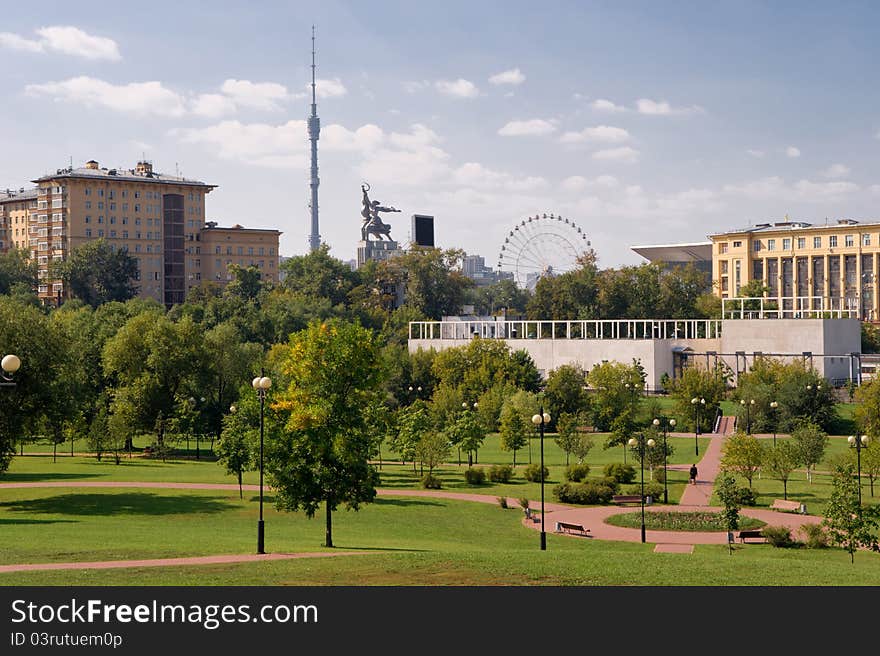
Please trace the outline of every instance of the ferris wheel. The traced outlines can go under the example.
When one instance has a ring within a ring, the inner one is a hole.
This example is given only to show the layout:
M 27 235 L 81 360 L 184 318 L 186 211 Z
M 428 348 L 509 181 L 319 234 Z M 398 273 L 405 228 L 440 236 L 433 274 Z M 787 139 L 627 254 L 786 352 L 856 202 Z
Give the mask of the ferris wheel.
M 578 266 L 577 260 L 589 250 L 591 244 L 583 230 L 570 219 L 546 213 L 523 219 L 510 230 L 501 247 L 497 267 L 499 273 L 512 273 L 517 284 L 522 288 L 533 289 L 538 280 L 543 276 L 560 274 L 573 270 Z

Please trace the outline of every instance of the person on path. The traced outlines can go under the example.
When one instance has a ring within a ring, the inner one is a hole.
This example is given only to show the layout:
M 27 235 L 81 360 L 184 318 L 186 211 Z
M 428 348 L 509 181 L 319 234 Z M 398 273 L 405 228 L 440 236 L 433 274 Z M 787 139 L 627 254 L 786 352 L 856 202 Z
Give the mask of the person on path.
M 690 483 L 692 484 L 696 484 L 697 473 L 697 468 L 695 464 L 692 464 L 692 465 L 689 471 L 690 479 Z

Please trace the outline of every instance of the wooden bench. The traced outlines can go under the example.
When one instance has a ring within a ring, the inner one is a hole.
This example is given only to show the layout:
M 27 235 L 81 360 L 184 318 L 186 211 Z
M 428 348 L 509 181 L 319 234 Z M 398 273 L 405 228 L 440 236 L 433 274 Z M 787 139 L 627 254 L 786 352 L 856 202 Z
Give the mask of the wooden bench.
M 766 541 L 760 528 L 755 530 L 742 530 L 738 532 L 737 536 L 744 544 L 746 539 L 760 539 Z
M 557 521 L 556 524 L 556 533 L 576 533 L 582 535 L 587 535 L 590 530 L 585 528 L 579 524 Z
M 798 502 L 780 499 L 775 499 L 770 508 L 776 510 L 780 510 L 790 512 L 797 512 L 801 514 L 806 514 L 806 506 Z
M 636 503 L 641 504 L 642 500 L 641 495 L 613 495 L 612 498 L 612 502 L 616 504 L 620 505 L 628 503 Z

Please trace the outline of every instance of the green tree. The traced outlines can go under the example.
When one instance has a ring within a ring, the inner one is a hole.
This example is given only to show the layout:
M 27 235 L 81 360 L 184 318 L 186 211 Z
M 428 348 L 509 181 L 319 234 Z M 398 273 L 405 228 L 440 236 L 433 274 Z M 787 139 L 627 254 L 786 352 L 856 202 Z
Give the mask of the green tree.
M 854 469 L 850 463 L 836 466 L 833 474 L 831 496 L 825 510 L 825 518 L 822 523 L 827 529 L 832 542 L 841 546 L 851 555 L 851 563 L 854 563 L 854 553 L 859 547 L 878 549 L 877 538 L 874 533 L 877 527 L 876 506 L 860 508 L 858 484 L 854 477 Z
M 729 474 L 723 473 L 715 480 L 715 493 L 721 502 L 723 507 L 722 514 L 728 533 L 731 533 L 739 528 L 740 497 L 734 477 Z M 729 535 L 728 539 L 729 551 L 732 555 L 732 536 Z
M 397 414 L 397 429 L 390 442 L 390 446 L 400 457 L 403 464 L 408 460 L 412 460 L 414 472 L 416 461 L 416 448 L 422 436 L 433 428 L 433 422 L 427 407 L 422 400 L 418 400 L 412 404 L 400 409 Z
M 562 413 L 556 418 L 557 430 L 557 436 L 554 441 L 565 454 L 566 458 L 566 467 L 570 462 L 570 456 L 575 449 L 580 435 L 578 429 L 580 422 L 580 418 L 579 414 Z
M 699 420 L 701 432 L 712 431 L 712 421 L 720 408 L 721 401 L 725 398 L 727 384 L 723 369 L 711 365 L 709 370 L 697 366 L 685 368 L 681 376 L 673 380 L 670 385 L 670 395 L 674 402 L 672 414 L 678 419 L 678 430 L 696 430 L 696 420 Z M 699 410 L 695 412 L 695 405 L 691 400 L 695 398 L 705 400 L 705 404 L 700 403 Z
M 371 332 L 358 325 L 337 321 L 323 323 L 313 322 L 306 330 L 291 336 L 290 346 L 281 365 L 289 383 L 279 394 L 274 407 L 287 416 L 285 429 L 271 449 L 268 467 L 270 479 L 277 492 L 277 504 L 280 509 L 305 511 L 308 517 L 313 517 L 320 503 L 324 501 L 326 519 L 325 546 L 332 547 L 332 514 L 341 503 L 354 510 L 375 497 L 378 474 L 369 461 L 371 445 L 366 413 L 381 379 L 378 348 Z
M 473 281 L 462 273 L 459 269 L 464 252 L 458 249 L 447 250 L 421 247 L 413 247 L 408 251 L 398 256 L 379 263 L 380 277 L 387 277 L 391 283 L 404 289 L 404 303 L 429 319 L 438 320 L 444 315 L 457 315 L 464 301 L 466 290 L 473 286 Z
M 240 498 L 243 498 L 242 485 L 243 472 L 252 470 L 257 464 L 254 454 L 254 444 L 259 440 L 258 429 L 254 428 L 255 422 L 258 426 L 258 419 L 254 420 L 254 411 L 248 412 L 248 407 L 243 402 L 236 406 L 236 412 L 231 412 L 224 417 L 223 421 L 222 432 L 217 442 L 217 453 L 218 461 L 226 467 L 226 473 L 236 475 L 239 484 Z M 252 402 L 248 405 L 257 405 Z
M 429 474 L 433 474 L 434 468 L 446 461 L 449 457 L 451 452 L 451 445 L 449 440 L 446 435 L 441 432 L 433 431 L 428 431 L 422 435 L 416 446 L 415 452 L 416 458 L 420 463 L 422 467 L 427 466 L 429 470 Z
M 234 277 L 224 288 L 224 295 L 232 297 L 237 297 L 246 301 L 252 301 L 256 300 L 263 288 L 263 284 L 261 280 L 262 276 L 261 272 L 257 267 L 252 265 L 245 267 L 234 264 L 229 264 L 228 269 L 229 273 Z
M 529 319 L 547 320 L 549 318 L 556 320 L 566 320 L 599 318 L 598 270 L 595 252 L 590 250 L 578 258 L 578 269 L 555 276 L 542 276 L 536 284 L 534 294 L 528 302 L 527 315 Z
M 516 467 L 516 451 L 528 445 L 530 431 L 530 423 L 526 417 L 522 414 L 511 404 L 505 404 L 501 412 L 500 429 L 500 443 L 503 451 L 513 451 L 513 466 Z
M 582 464 L 587 457 L 590 451 L 593 447 L 593 441 L 590 435 L 582 433 L 578 433 L 572 442 L 571 451 L 572 455 L 574 455 L 578 464 Z
M 464 409 L 450 426 L 445 429 L 451 443 L 461 450 L 465 451 L 468 456 L 468 467 L 472 466 L 478 452 L 485 438 L 485 431 L 476 413 L 469 409 Z
M 867 447 L 862 449 L 861 460 L 861 470 L 864 475 L 868 477 L 870 486 L 870 495 L 874 498 L 874 483 L 876 479 L 880 478 L 880 442 L 873 440 L 868 443 Z
M 125 301 L 137 295 L 138 287 L 134 281 L 139 277 L 138 263 L 136 259 L 130 256 L 126 248 L 117 249 L 102 238 L 92 241 L 88 241 L 74 248 L 66 260 L 54 266 L 52 276 L 60 278 L 71 295 L 94 307 L 110 301 Z
M 806 467 L 808 481 L 812 484 L 812 470 L 823 460 L 828 441 L 828 435 L 817 425 L 810 422 L 804 422 L 797 426 L 791 435 L 793 444 L 797 447 L 799 461 Z
M 564 413 L 571 414 L 576 414 L 585 410 L 588 402 L 585 387 L 586 374 L 579 365 L 567 364 L 554 369 L 549 373 L 544 390 L 544 396 L 546 408 L 552 417 L 557 417 Z
M 330 247 L 326 244 L 321 244 L 319 248 L 305 255 L 291 257 L 282 264 L 279 269 L 286 275 L 282 284 L 286 290 L 309 297 L 327 299 L 331 306 L 345 306 L 349 301 L 349 294 L 359 282 L 358 274 L 346 263 L 329 255 Z
M 640 399 L 640 392 L 643 388 L 643 381 L 638 367 L 613 361 L 600 363 L 591 369 L 587 376 L 588 386 L 593 389 L 590 412 L 593 425 L 600 431 L 610 431 L 616 419 L 627 412 L 633 418 Z
M 787 499 L 787 483 L 792 472 L 801 464 L 800 451 L 799 446 L 792 441 L 786 440 L 779 441 L 776 445 L 764 450 L 764 461 L 763 465 L 772 477 L 782 482 L 784 490 L 784 499 Z
M 513 280 L 504 279 L 490 285 L 476 289 L 474 295 L 474 304 L 478 313 L 482 315 L 499 315 L 503 309 L 504 316 L 515 316 L 524 314 L 530 298 L 529 292 L 519 288 Z
M 8 295 L 18 288 L 34 289 L 38 286 L 37 267 L 36 260 L 29 258 L 29 250 L 22 248 L 10 248 L 6 253 L 0 253 L 0 294 Z
M 728 438 L 724 445 L 721 463 L 722 470 L 736 472 L 747 480 L 751 489 L 754 475 L 764 463 L 765 451 L 758 439 L 751 435 L 738 431 Z

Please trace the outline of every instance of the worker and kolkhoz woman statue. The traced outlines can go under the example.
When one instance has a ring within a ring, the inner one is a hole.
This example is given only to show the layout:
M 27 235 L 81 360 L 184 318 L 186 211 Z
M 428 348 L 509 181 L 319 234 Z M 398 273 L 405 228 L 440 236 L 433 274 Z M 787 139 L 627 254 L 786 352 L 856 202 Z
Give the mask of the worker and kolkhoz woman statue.
M 363 218 L 361 231 L 363 241 L 368 241 L 368 235 L 372 235 L 381 241 L 385 236 L 391 241 L 390 231 L 391 225 L 383 222 L 378 214 L 381 212 L 401 212 L 392 206 L 386 207 L 381 205 L 378 200 L 370 200 L 368 193 L 370 186 L 366 183 L 362 185 L 362 209 L 361 214 Z

